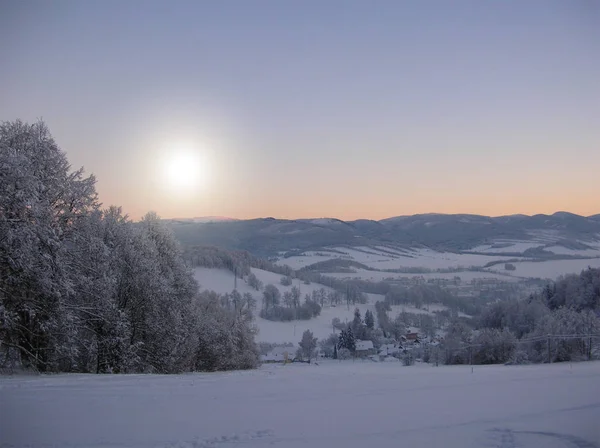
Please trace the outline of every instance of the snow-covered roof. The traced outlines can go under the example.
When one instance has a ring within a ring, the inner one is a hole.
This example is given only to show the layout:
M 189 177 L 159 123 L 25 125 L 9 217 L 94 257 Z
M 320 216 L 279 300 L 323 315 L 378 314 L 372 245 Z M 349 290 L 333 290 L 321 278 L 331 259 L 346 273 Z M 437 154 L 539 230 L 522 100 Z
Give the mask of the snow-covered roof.
M 400 351 L 400 347 L 396 344 L 385 344 L 380 347 L 379 352 L 381 354 L 392 354 L 397 353 Z
M 373 343 L 372 341 L 368 340 L 356 340 L 356 351 L 362 351 L 369 350 L 374 348 Z
M 275 347 L 267 354 L 261 356 L 261 361 L 282 361 L 286 359 L 286 353 L 288 359 L 293 358 L 293 349 L 289 347 Z

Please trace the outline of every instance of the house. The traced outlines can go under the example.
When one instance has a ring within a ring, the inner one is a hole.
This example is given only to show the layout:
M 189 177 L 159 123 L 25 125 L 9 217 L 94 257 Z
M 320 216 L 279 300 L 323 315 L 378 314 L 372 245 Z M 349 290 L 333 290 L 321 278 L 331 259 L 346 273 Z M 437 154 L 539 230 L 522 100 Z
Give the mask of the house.
M 355 340 L 355 348 L 356 356 L 361 357 L 366 357 L 377 354 L 373 344 L 373 342 L 369 340 Z
M 395 343 L 391 344 L 385 344 L 381 346 L 378 353 L 380 357 L 384 357 L 398 355 L 402 350 L 402 346 L 398 343 Z
M 266 363 L 286 362 L 291 361 L 294 357 L 293 347 L 285 347 L 279 346 L 281 347 L 274 347 L 270 352 L 265 355 L 260 355 L 261 362 Z
M 416 331 L 408 331 L 404 336 L 404 337 L 407 342 L 418 343 L 419 341 L 419 333 Z

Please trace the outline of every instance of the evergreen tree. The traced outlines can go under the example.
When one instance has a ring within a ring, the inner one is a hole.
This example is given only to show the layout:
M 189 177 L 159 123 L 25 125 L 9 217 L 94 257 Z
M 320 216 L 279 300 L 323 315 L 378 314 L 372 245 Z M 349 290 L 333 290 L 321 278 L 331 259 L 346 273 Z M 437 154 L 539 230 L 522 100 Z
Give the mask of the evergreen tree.
M 347 328 L 346 330 L 342 330 L 339 337 L 339 341 L 338 345 L 340 349 L 344 348 L 350 351 L 350 352 L 354 352 L 356 348 L 356 344 L 354 335 L 351 328 Z
M 346 347 L 350 352 L 354 353 L 356 349 L 356 346 L 355 337 L 353 333 L 351 328 L 349 328 L 347 332 L 347 343 Z
M 353 326 L 357 327 L 358 326 L 362 325 L 362 320 L 360 312 L 361 311 L 357 308 L 355 308 L 354 313 Z
M 365 314 L 365 323 L 366 327 L 370 330 L 374 329 L 374 318 L 373 313 L 369 310 L 367 310 Z

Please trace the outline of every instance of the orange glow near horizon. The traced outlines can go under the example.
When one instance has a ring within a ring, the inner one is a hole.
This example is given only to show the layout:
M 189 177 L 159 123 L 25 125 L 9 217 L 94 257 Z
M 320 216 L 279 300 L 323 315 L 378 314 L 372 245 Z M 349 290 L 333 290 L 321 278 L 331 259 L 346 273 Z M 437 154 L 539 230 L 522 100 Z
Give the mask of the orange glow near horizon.
M 433 192 L 427 194 L 395 199 L 388 196 L 373 196 L 373 200 L 366 198 L 358 198 L 354 201 L 341 197 L 337 201 L 334 196 L 325 198 L 318 202 L 305 198 L 287 203 L 276 197 L 272 198 L 267 197 L 250 202 L 241 200 L 234 203 L 227 203 L 225 198 L 219 200 L 212 196 L 204 195 L 195 198 L 159 196 L 131 199 L 126 195 L 119 195 L 115 197 L 110 194 L 103 194 L 100 186 L 100 198 L 104 205 L 116 204 L 122 205 L 124 210 L 132 219 L 137 220 L 150 210 L 157 212 L 164 219 L 181 219 L 208 216 L 218 216 L 237 219 L 250 219 L 272 217 L 283 219 L 317 218 L 328 217 L 346 220 L 366 219 L 379 220 L 395 216 L 431 213 L 450 214 L 472 214 L 488 216 L 551 214 L 561 210 L 584 216 L 590 216 L 600 213 L 596 195 L 582 196 L 564 194 L 551 197 L 544 197 L 539 195 L 503 196 L 496 194 L 487 197 L 482 191 L 475 197 L 466 198 L 462 201 L 458 198 L 451 198 L 441 192 L 438 196 Z
M 97 175 L 99 198 L 106 205 L 119 205 L 135 220 L 152 210 L 164 218 L 222 216 L 241 219 L 261 217 L 302 218 L 376 219 L 422 213 L 468 213 L 492 216 L 567 211 L 583 215 L 600 214 L 600 82 L 600 58 L 596 57 L 600 35 L 593 11 L 580 2 L 547 2 L 541 15 L 539 5 L 529 2 L 498 2 L 478 8 L 437 1 L 434 8 L 424 2 L 389 2 L 375 6 L 360 1 L 340 14 L 334 2 L 272 2 L 267 13 L 252 2 L 237 2 L 235 9 L 222 2 L 190 2 L 168 11 L 121 2 L 118 15 L 106 2 L 68 2 L 78 7 L 55 7 L 52 2 L 8 2 L 0 33 L 5 44 L 0 87 L 0 121 L 44 119 L 57 143 L 65 151 L 72 166 Z

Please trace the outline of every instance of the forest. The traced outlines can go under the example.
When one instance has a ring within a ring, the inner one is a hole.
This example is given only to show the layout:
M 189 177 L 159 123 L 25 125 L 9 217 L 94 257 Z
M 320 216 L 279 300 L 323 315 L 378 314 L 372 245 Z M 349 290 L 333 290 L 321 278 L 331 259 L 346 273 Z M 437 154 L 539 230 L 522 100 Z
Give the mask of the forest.
M 0 131 L 0 368 L 15 366 L 42 372 L 72 372 L 119 373 L 146 372 L 169 373 L 199 370 L 218 370 L 252 368 L 257 365 L 258 355 L 252 324 L 252 309 L 240 302 L 224 307 L 222 298 L 210 293 L 199 293 L 197 285 L 175 239 L 156 214 L 150 212 L 135 224 L 118 206 L 104 207 L 99 203 L 94 175 L 86 176 L 82 169 L 72 170 L 65 153 L 57 146 L 44 122 L 29 124 L 16 121 L 2 123 Z

